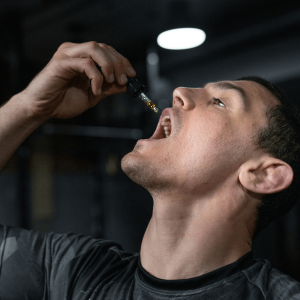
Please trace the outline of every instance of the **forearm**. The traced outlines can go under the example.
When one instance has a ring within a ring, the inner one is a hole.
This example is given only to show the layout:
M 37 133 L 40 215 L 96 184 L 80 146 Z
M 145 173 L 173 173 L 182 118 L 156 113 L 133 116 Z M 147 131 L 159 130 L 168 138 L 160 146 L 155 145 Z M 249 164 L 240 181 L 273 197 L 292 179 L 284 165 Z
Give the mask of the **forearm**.
M 24 103 L 22 101 L 22 94 L 17 94 L 10 99 L 7 103 L 0 108 L 0 170 L 1 172 L 9 160 L 21 144 L 41 123 L 31 118 L 26 111 Z

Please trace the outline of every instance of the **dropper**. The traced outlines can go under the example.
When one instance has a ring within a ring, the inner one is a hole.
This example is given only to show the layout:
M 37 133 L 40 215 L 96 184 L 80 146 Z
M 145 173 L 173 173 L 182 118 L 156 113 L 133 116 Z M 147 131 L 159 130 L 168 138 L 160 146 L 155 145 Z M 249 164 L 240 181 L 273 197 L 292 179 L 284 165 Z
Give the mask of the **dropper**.
M 146 87 L 135 78 L 127 77 L 128 80 L 127 85 L 127 90 L 134 98 L 138 96 L 139 96 L 142 101 L 151 109 L 155 112 L 158 113 L 159 110 L 155 105 L 143 92 L 145 88 Z
M 151 109 L 155 112 L 158 113 L 159 110 L 155 105 L 143 92 L 145 88 L 145 86 L 135 78 L 127 77 L 128 81 L 127 82 L 127 90 L 132 96 L 134 98 L 138 96 L 139 96 L 142 101 Z M 100 72 L 102 74 L 101 68 L 95 63 L 97 68 Z

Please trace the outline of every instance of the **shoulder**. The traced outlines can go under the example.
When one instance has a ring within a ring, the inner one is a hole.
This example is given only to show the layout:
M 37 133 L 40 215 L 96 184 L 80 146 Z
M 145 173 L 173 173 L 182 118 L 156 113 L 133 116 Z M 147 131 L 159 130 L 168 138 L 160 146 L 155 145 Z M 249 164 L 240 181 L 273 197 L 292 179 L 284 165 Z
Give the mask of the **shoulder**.
M 258 259 L 254 265 L 247 269 L 243 271 L 245 274 L 249 282 L 260 290 L 263 295 L 265 299 L 275 300 L 280 299 L 280 300 L 291 299 L 300 299 L 300 283 L 289 276 L 276 269 L 272 267 L 269 261 L 261 259 Z
M 55 299 L 68 299 L 67 293 L 80 294 L 82 290 L 86 291 L 94 289 L 101 282 L 107 279 L 120 274 L 121 277 L 129 274 L 133 275 L 137 266 L 139 254 L 126 252 L 122 248 L 118 243 L 107 240 L 96 239 L 92 237 L 79 234 L 69 233 L 64 234 L 46 233 L 0 225 L 0 299 L 34 299 L 43 297 L 43 295 L 51 293 Z
M 38 256 L 39 257 L 53 262 L 53 257 L 57 260 L 70 260 L 76 257 L 93 254 L 94 256 L 96 254 L 101 257 L 106 256 L 109 252 L 111 256 L 116 256 L 122 259 L 125 257 L 129 257 L 132 255 L 126 253 L 119 244 L 113 241 L 94 238 L 90 236 L 86 236 L 82 234 L 76 234 L 71 232 L 62 234 L 57 234 L 52 232 L 48 233 L 43 233 L 36 231 L 13 227 L 0 224 L 0 254 L 11 254 L 16 251 L 23 255 L 27 260 L 32 253 L 35 262 Z

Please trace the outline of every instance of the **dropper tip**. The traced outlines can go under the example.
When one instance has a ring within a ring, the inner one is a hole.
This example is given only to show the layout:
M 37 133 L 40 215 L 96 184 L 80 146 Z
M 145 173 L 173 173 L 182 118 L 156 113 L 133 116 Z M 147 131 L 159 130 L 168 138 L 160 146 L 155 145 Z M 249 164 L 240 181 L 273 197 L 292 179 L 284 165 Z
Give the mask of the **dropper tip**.
M 154 112 L 158 113 L 159 109 L 156 107 L 152 110 L 154 110 Z

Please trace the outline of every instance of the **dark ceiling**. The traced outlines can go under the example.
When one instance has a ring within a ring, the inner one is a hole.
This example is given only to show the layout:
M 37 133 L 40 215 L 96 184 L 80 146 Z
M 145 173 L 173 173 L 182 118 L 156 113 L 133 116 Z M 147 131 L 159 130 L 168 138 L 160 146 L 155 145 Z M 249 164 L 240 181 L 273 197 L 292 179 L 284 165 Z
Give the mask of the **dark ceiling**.
M 44 65 L 51 57 L 59 45 L 65 41 L 80 42 L 94 40 L 112 45 L 131 60 L 135 64 L 144 63 L 147 46 L 156 41 L 157 34 L 166 28 L 181 26 L 197 26 L 207 32 L 207 39 L 204 45 L 209 46 L 219 40 L 232 37 L 232 35 L 247 29 L 253 29 L 253 35 L 245 41 L 242 36 L 237 36 L 235 41 L 230 41 L 228 47 L 238 43 L 249 43 L 251 39 L 257 39 L 266 35 L 270 36 L 289 26 L 298 31 L 300 18 L 291 20 L 291 15 L 300 10 L 300 0 L 292 0 L 281 1 L 273 0 L 226 0 L 144 0 L 140 1 L 108 0 L 67 0 L 63 1 L 47 0 L 1 0 L 0 7 L 2 17 L 5 21 L 2 27 L 5 32 L 10 22 L 20 22 L 24 48 L 24 57 L 35 64 Z M 170 51 L 162 51 L 162 60 L 170 55 Z M 266 24 L 274 25 L 266 31 Z M 187 53 L 182 52 L 179 56 L 183 56 Z M 262 26 L 261 30 L 257 30 L 258 26 Z M 201 47 L 196 50 L 201 52 Z

